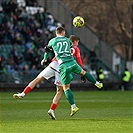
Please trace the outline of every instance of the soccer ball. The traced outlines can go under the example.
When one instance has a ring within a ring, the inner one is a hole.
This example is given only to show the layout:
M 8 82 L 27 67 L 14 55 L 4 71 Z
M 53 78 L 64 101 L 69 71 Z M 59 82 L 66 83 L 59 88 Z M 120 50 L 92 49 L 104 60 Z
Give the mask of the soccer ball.
M 84 20 L 81 16 L 77 16 L 73 19 L 73 23 L 74 27 L 79 28 L 83 26 L 84 24 Z

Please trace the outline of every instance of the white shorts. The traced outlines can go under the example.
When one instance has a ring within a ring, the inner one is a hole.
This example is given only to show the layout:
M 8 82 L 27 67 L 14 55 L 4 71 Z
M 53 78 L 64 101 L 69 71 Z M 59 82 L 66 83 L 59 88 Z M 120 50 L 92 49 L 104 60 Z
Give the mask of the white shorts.
M 55 76 L 55 80 L 54 84 L 59 86 L 63 86 L 61 84 L 59 72 L 59 65 L 57 61 L 53 61 L 39 74 L 42 75 L 45 79 L 49 80 L 47 79 L 51 79 L 50 78 Z

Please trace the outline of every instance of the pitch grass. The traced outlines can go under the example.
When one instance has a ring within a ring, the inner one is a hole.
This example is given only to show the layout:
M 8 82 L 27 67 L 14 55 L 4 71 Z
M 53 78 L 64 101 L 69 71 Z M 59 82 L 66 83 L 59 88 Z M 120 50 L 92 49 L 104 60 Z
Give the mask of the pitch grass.
M 50 119 L 47 113 L 48 110 L 55 92 L 31 92 L 26 96 L 22 99 L 18 99 L 16 100 L 12 98 L 13 93 L 9 92 L 5 92 L 1 93 L 0 112 L 1 116 L 0 127 L 0 133 L 57 133 L 133 133 L 133 112 L 132 108 L 133 104 L 132 105 L 133 98 L 132 91 L 123 91 L 125 92 L 117 91 L 95 91 L 75 92 L 74 90 L 75 100 L 76 103 L 80 109 L 79 112 L 72 117 L 69 116 L 70 112 L 70 107 L 64 95 L 63 96 L 61 101 L 58 107 L 55 112 L 57 119 L 56 121 Z

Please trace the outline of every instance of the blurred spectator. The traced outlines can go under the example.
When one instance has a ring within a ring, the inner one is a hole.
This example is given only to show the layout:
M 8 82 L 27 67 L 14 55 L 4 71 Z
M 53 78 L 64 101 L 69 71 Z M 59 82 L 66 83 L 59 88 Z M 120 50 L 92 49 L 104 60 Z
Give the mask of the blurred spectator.
M 129 84 L 131 77 L 131 73 L 126 67 L 125 70 L 122 75 L 122 84 L 121 89 L 122 91 L 127 90 L 128 90 L 129 86 Z
M 33 52 L 32 54 L 32 49 L 27 49 L 29 50 L 25 51 L 24 56 L 26 61 L 28 62 L 32 62 L 34 59 Z
M 36 71 L 36 65 L 32 65 L 32 68 L 30 70 L 30 74 L 34 75 Z
M 14 61 L 13 56 L 10 56 L 10 59 L 8 59 L 7 64 L 7 72 L 11 74 L 13 74 L 13 73 L 17 68 L 16 63 Z
M 97 70 L 97 56 L 94 50 L 94 48 L 92 48 L 89 53 L 89 57 L 90 65 L 91 70 Z
M 22 56 L 20 54 L 17 50 L 16 44 L 13 48 L 13 49 L 10 54 L 10 57 L 13 57 L 13 59 L 16 65 L 18 65 L 17 67 L 19 70 L 19 66 L 22 64 L 23 60 Z
M 96 72 L 97 76 L 97 81 L 103 82 L 104 78 L 104 75 L 103 70 L 100 66 L 100 68 L 98 68 Z
M 26 75 L 30 75 L 29 67 L 28 64 L 26 64 L 24 65 L 22 71 L 23 69 L 23 74 Z
M 88 68 L 88 54 L 86 52 L 83 57 L 83 66 L 84 70 L 86 70 L 87 72 Z

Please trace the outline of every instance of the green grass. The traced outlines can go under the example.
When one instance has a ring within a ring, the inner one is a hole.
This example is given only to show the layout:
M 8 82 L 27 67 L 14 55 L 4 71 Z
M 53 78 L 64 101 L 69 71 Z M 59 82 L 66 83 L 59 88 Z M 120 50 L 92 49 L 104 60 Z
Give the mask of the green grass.
M 64 95 L 63 96 L 61 101 L 55 112 L 57 120 L 55 121 L 51 120 L 47 114 L 47 112 L 52 101 L 52 97 L 54 96 L 55 92 L 31 92 L 26 96 L 22 99 L 18 99 L 16 100 L 12 98 L 13 93 L 9 92 L 2 92 L 0 99 L 1 99 L 0 106 L 0 133 L 70 133 L 126 133 L 133 133 L 133 112 L 132 108 L 133 104 L 132 105 L 133 98 L 132 91 L 127 91 L 123 92 L 119 91 L 86 91 L 84 92 L 73 92 L 75 97 L 75 101 L 77 105 L 80 109 L 79 112 L 72 117 L 69 116 L 70 112 L 70 107 Z

